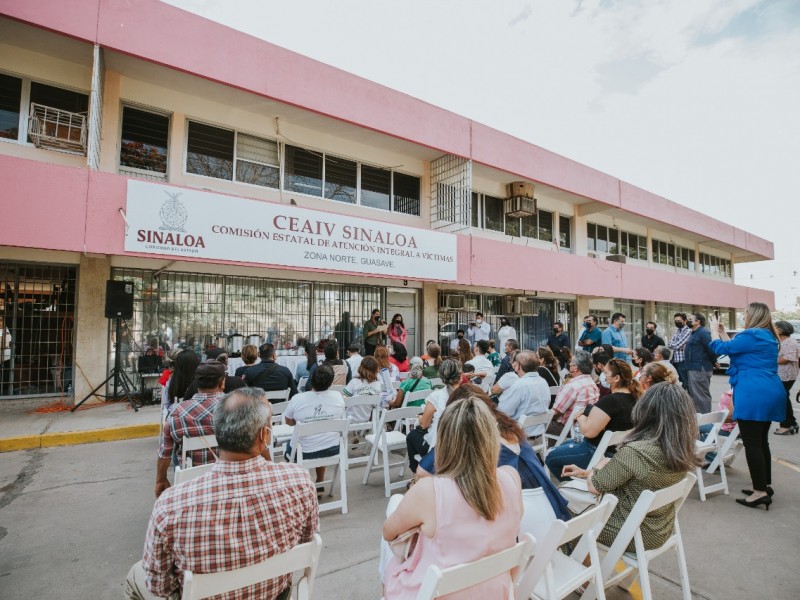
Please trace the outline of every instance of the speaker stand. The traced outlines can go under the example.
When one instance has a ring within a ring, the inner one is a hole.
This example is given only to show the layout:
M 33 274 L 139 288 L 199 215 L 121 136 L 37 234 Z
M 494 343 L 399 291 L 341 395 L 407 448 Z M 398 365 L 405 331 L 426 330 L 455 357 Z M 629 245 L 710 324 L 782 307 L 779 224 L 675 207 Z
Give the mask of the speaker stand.
M 115 318 L 115 364 L 109 373 L 108 377 L 88 394 L 78 403 L 70 409 L 70 412 L 74 412 L 84 403 L 113 378 L 113 397 L 117 399 L 118 393 L 118 387 L 121 386 L 124 393 L 135 412 L 139 411 L 133 399 L 131 389 L 135 387 L 121 365 L 120 346 L 121 324 L 121 318 Z M 108 398 L 107 394 L 104 397 Z

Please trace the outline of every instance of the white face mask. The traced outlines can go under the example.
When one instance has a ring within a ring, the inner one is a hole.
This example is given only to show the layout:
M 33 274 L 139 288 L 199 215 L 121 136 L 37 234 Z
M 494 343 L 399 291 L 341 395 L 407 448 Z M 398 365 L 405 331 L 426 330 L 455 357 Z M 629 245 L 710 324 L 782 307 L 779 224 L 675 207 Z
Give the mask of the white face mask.
M 476 323 L 479 324 L 480 324 L 484 321 L 482 319 L 478 318 L 477 320 L 476 318 Z

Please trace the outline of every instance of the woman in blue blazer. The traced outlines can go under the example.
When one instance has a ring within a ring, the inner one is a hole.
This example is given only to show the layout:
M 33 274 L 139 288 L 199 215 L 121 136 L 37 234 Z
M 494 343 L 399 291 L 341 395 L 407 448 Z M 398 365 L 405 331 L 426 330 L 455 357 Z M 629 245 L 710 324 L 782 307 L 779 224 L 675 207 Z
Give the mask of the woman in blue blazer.
M 745 328 L 731 340 L 725 331 L 724 326 L 715 319 L 709 324 L 712 337 L 711 348 L 716 354 L 726 354 L 730 357 L 729 378 L 733 391 L 734 413 L 732 418 L 738 422 L 753 486 L 753 490 L 741 490 L 748 498 L 736 499 L 737 503 L 754 508 L 763 504 L 767 510 L 772 502 L 773 491 L 771 487 L 771 457 L 768 439 L 771 422 L 784 420 L 785 414 L 785 391 L 777 372 L 777 362 L 780 343 L 773 325 L 769 308 L 764 303 L 750 303 L 745 315 Z

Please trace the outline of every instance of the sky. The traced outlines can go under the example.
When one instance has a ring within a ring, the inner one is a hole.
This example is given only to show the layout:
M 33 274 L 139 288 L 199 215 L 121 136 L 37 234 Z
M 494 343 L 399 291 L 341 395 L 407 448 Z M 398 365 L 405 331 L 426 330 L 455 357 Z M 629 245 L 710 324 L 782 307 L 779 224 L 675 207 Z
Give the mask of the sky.
M 793 309 L 800 296 L 800 0 L 669 1 L 665 0 L 551 0 L 482 2 L 478 0 L 295 0 L 277 3 L 260 0 L 166 0 L 170 4 L 408 94 L 513 135 L 772 241 L 776 260 L 735 265 L 736 283 L 775 291 L 776 309 Z

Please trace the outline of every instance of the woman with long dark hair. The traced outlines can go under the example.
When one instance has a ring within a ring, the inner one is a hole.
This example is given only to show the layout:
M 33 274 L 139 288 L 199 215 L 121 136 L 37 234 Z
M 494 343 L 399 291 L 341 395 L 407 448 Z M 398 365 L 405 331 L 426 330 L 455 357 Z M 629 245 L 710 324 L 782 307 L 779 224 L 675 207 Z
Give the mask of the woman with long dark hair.
M 734 408 L 733 417 L 738 423 L 753 486 L 753 490 L 741 490 L 748 497 L 736 499 L 737 503 L 753 508 L 764 505 L 767 511 L 772 502 L 773 490 L 771 486 L 771 454 L 769 446 L 769 429 L 772 421 L 781 421 L 786 418 L 785 390 L 777 372 L 780 343 L 772 321 L 770 310 L 766 304 L 756 302 L 749 305 L 745 315 L 745 329 L 741 331 L 731 340 L 722 324 L 716 318 L 712 318 L 709 325 L 712 340 L 710 344 L 711 350 L 717 354 L 727 354 L 730 358 L 730 365 L 727 372 L 733 390 Z
M 194 381 L 196 371 L 200 361 L 197 355 L 192 351 L 182 351 L 174 358 L 174 368 L 171 376 L 167 384 L 167 388 L 168 410 L 172 410 L 177 403 L 182 399 L 190 385 Z
M 409 368 L 409 364 L 407 351 L 404 345 L 398 342 L 392 341 L 392 352 L 389 358 L 389 362 L 396 366 L 399 372 L 408 372 Z
M 701 463 L 696 455 L 695 444 L 698 434 L 697 422 L 694 404 L 684 389 L 672 383 L 661 382 L 648 389 L 634 407 L 631 416 L 633 428 L 612 459 L 602 459 L 594 469 L 587 469 L 574 465 L 566 465 L 563 470 L 564 476 L 586 478 L 589 491 L 595 493 L 611 493 L 618 497 L 619 502 L 597 540 L 605 545 L 611 546 L 642 492 L 646 490 L 656 491 L 678 483 Z M 642 524 L 641 529 L 645 550 L 660 548 L 673 533 L 675 508 L 670 504 L 647 515 Z M 632 541 L 627 551 L 636 551 Z
M 387 333 L 390 340 L 393 344 L 397 343 L 405 347 L 408 333 L 403 321 L 402 315 L 398 313 L 393 316 L 391 322 L 388 327 Z
M 296 368 L 295 377 L 295 381 L 298 382 L 303 378 L 308 377 L 312 367 L 317 364 L 317 357 L 316 344 L 306 340 L 304 348 L 307 359 L 305 363 L 299 363 Z
M 638 381 L 633 379 L 630 365 L 626 361 L 619 359 L 610 359 L 605 367 L 606 380 L 610 386 L 611 393 L 601 397 L 594 405 L 587 405 L 584 414 L 578 416 L 575 421 L 584 437 L 581 441 L 573 441 L 565 443 L 551 450 L 546 457 L 546 464 L 551 473 L 562 481 L 569 477 L 561 473 L 566 465 L 576 465 L 581 468 L 587 467 L 605 431 L 625 431 L 632 428 L 631 414 L 637 401 L 642 394 L 642 389 Z

